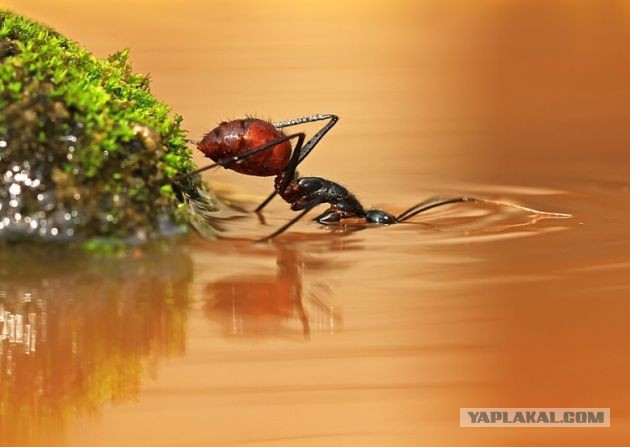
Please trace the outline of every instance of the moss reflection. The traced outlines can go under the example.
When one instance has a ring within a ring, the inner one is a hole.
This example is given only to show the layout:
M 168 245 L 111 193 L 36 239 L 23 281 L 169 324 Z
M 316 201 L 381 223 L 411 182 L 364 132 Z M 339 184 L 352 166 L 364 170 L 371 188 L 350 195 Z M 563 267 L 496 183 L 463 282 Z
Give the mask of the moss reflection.
M 43 439 L 51 440 L 62 434 L 68 422 L 79 416 L 97 414 L 106 403 L 137 399 L 143 377 L 152 371 L 161 358 L 179 354 L 184 351 L 186 319 L 192 270 L 190 260 L 184 253 L 154 251 L 128 259 L 102 260 L 41 252 L 31 252 L 22 250 L 3 250 L 0 259 L 0 445 L 28 445 Z

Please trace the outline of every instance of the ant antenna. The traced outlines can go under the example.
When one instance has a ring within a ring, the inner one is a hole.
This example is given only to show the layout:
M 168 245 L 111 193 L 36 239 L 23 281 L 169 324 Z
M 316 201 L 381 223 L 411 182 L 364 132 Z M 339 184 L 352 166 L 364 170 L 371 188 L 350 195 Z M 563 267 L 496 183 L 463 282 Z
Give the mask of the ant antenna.
M 468 196 L 463 196 L 445 200 L 427 205 L 427 204 L 436 199 L 434 198 L 422 202 L 412 207 L 400 214 L 397 218 L 398 223 L 403 222 L 425 211 L 441 206 L 456 203 L 465 202 L 489 204 L 491 205 L 505 207 L 513 208 L 540 216 L 542 218 L 569 218 L 573 215 L 564 213 L 547 212 L 507 202 L 494 200 L 476 198 Z
M 407 214 L 413 211 L 419 207 L 426 205 L 433 202 L 437 201 L 439 198 L 438 196 L 433 196 L 413 206 L 401 213 L 396 217 L 397 221 L 403 218 Z
M 467 202 L 479 202 L 479 200 L 472 197 L 466 196 L 462 196 L 451 199 L 445 200 L 427 205 L 427 204 L 436 199 L 429 199 L 414 206 L 400 214 L 397 218 L 398 223 L 403 222 L 421 213 L 437 207 L 456 203 Z

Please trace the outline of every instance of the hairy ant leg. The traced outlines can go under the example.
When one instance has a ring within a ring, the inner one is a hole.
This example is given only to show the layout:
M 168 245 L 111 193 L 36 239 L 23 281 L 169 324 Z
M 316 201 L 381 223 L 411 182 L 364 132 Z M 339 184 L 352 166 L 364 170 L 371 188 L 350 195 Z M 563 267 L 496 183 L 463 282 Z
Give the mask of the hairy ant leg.
M 332 128 L 338 121 L 338 116 L 331 114 L 319 114 L 280 122 L 272 124 L 278 129 L 297 125 L 307 123 L 325 120 L 329 120 L 311 139 L 306 142 L 299 152 L 299 156 L 294 166 L 287 165 L 285 170 L 287 182 L 293 179 L 296 175 L 295 171 L 297 167 L 310 153 L 320 141 Z M 267 204 L 279 193 L 275 190 L 263 202 L 262 201 L 254 211 L 259 214 Z
M 309 212 L 319 204 L 319 202 L 305 209 L 302 212 L 287 223 L 269 235 L 256 241 L 257 242 L 265 242 L 272 239 L 286 231 L 289 228 L 296 223 Z

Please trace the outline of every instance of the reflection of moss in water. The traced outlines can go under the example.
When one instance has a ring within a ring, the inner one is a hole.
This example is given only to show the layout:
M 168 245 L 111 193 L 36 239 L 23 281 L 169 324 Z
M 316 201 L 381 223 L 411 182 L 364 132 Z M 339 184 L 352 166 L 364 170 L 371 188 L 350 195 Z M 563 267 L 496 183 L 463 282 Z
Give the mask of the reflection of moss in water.
M 99 60 L 71 41 L 48 28 L 6 11 L 0 10 L 0 176 L 4 178 L 0 191 L 0 238 L 31 238 L 61 240 L 105 237 L 141 241 L 154 236 L 185 231 L 185 215 L 176 192 L 164 180 L 191 170 L 193 166 L 178 116 L 171 116 L 169 109 L 150 94 L 148 77 L 131 72 L 126 51 L 116 53 L 106 60 Z M 194 185 L 188 182 L 184 192 L 194 191 Z
M 0 309 L 4 310 L 0 331 L 0 377 L 0 445 L 27 445 L 59 434 L 67 423 L 77 416 L 98 413 L 105 403 L 133 400 L 138 397 L 142 379 L 153 372 L 160 358 L 181 354 L 184 349 L 188 291 L 192 271 L 190 258 L 172 248 L 168 252 L 148 254 L 140 259 L 98 260 L 76 257 L 70 260 L 34 252 L 0 253 Z M 16 318 L 22 318 L 21 328 L 17 329 Z

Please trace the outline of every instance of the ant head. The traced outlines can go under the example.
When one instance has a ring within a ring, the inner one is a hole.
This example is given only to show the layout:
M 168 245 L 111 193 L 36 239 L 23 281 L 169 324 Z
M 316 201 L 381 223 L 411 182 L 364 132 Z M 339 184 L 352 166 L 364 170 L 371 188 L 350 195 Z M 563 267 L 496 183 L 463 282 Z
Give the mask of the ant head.
M 368 223 L 372 223 L 382 225 L 387 225 L 394 224 L 398 222 L 396 217 L 384 211 L 374 209 L 376 210 L 370 210 L 366 211 L 365 217 Z

